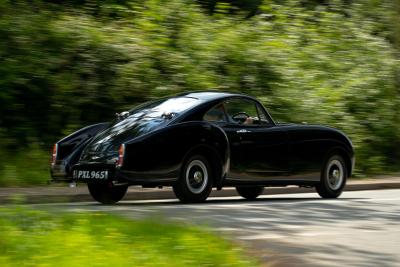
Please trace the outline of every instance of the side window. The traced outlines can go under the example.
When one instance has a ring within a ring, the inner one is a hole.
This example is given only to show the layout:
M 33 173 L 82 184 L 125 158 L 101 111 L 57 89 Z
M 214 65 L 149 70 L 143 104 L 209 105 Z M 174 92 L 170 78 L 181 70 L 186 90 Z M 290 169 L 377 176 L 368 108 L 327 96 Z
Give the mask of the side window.
M 264 112 L 260 106 L 255 102 L 251 100 L 242 98 L 232 98 L 234 99 L 227 100 L 224 105 L 225 105 L 225 109 L 227 114 L 230 121 L 238 124 L 249 125 L 255 125 L 268 124 L 268 120 Z
M 204 116 L 203 115 L 203 120 L 211 122 L 226 122 L 226 118 L 223 104 L 217 104 L 219 105 L 215 106 L 206 112 Z
M 257 108 L 257 110 L 261 124 L 269 124 L 270 122 L 270 121 L 267 116 L 263 108 L 263 107 L 258 104 L 256 104 Z

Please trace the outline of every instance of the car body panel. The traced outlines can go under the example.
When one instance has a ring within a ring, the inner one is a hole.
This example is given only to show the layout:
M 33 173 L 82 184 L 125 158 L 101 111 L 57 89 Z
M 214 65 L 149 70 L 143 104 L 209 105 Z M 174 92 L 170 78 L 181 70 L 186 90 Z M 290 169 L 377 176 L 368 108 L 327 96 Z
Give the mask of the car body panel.
M 59 180 L 63 180 L 69 176 L 71 172 L 72 166 L 76 164 L 79 160 L 83 150 L 89 142 L 96 134 L 105 129 L 109 126 L 109 122 L 99 123 L 85 127 L 77 131 L 58 141 L 56 144 L 58 148 L 57 151 L 57 157 L 56 162 L 52 163 L 50 169 L 51 175 L 54 179 Z
M 187 155 L 196 150 L 202 149 L 204 151 L 208 151 L 217 161 L 221 168 L 221 176 L 225 176 L 229 154 L 229 145 L 227 137 L 222 129 L 207 122 L 186 122 L 169 126 L 161 130 L 153 132 L 141 138 L 135 139 L 130 142 L 126 143 L 126 155 L 125 160 L 126 164 L 120 169 L 121 173 L 125 174 L 125 177 L 134 181 L 144 177 L 153 177 L 159 181 L 161 180 L 174 181 L 178 178 L 182 163 Z M 134 153 L 141 150 L 141 153 Z
M 287 133 L 279 127 L 273 126 L 269 127 L 248 127 L 237 125 L 230 125 L 223 128 L 229 137 L 231 148 L 231 168 L 227 178 L 234 180 L 252 180 L 256 181 L 268 177 L 274 177 L 287 176 L 290 170 L 288 159 L 289 157 L 289 149 Z

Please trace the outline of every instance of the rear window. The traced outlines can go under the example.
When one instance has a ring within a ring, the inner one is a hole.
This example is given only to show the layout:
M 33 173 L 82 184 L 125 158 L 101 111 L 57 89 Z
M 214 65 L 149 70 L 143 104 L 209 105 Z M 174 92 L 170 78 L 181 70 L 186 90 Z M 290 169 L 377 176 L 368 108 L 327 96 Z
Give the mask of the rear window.
M 174 98 L 170 98 L 155 101 L 139 107 L 128 112 L 131 114 L 129 116 L 149 117 L 153 118 L 157 117 L 161 117 L 167 114 L 178 114 L 187 110 L 199 104 L 200 100 L 196 98 L 188 97 L 178 97 Z

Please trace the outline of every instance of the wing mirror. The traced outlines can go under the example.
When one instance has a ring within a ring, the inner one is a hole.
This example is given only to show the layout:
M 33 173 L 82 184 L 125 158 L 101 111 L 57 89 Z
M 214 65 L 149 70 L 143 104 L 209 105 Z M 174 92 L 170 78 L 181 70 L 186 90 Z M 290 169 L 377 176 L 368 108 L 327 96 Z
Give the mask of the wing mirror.
M 163 113 L 161 117 L 165 119 L 169 120 L 176 116 L 176 113 L 174 112 L 165 112 L 167 113 Z
M 120 121 L 128 117 L 129 116 L 129 112 L 128 111 L 124 111 L 120 113 L 119 113 L 114 114 L 117 116 L 117 120 Z

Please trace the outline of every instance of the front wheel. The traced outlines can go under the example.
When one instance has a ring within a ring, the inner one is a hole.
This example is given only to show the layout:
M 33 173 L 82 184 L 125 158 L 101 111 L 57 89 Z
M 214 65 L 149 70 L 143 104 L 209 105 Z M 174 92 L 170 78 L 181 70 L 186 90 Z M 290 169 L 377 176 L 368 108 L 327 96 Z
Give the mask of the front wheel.
M 113 204 L 121 200 L 125 195 L 127 191 L 128 187 L 129 186 L 114 186 L 110 184 L 104 183 L 88 183 L 87 185 L 90 193 L 94 200 L 95 200 L 103 204 Z
M 185 162 L 183 167 L 179 178 L 176 184 L 173 186 L 173 190 L 178 199 L 182 202 L 186 203 L 190 203 L 201 202 L 205 201 L 211 192 L 212 188 L 212 170 L 210 165 L 207 159 L 200 155 L 196 155 L 191 157 Z
M 263 187 L 257 186 L 237 186 L 236 189 L 239 195 L 248 200 L 253 200 L 263 193 L 264 189 Z
M 336 198 L 341 195 L 342 192 L 346 183 L 347 177 L 347 171 L 346 166 L 344 160 L 341 156 L 337 155 L 332 155 L 326 162 L 322 171 L 321 175 L 321 179 L 319 183 L 316 187 L 317 193 L 323 198 Z

